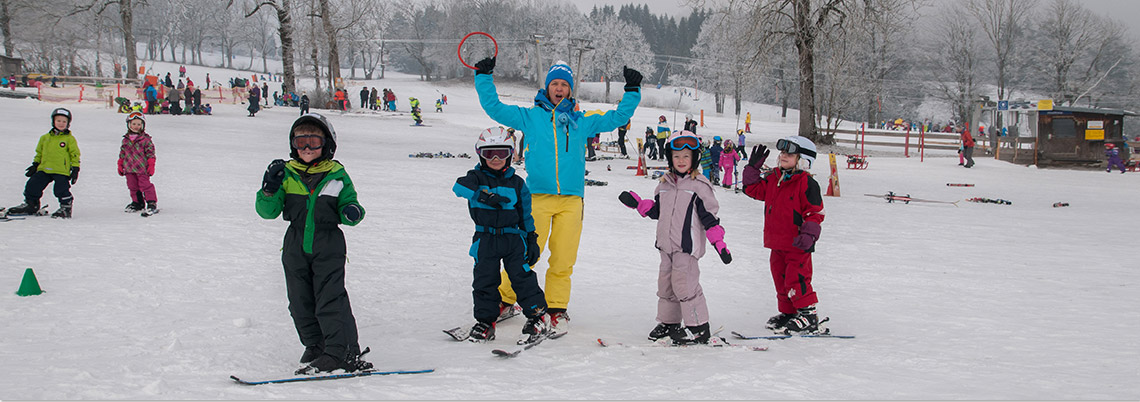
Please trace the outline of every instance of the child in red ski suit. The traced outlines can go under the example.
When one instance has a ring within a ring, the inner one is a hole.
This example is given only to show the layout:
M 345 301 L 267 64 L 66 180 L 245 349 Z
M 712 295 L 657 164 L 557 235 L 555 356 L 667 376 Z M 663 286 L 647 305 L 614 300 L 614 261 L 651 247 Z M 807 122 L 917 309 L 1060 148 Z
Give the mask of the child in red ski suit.
M 761 167 L 769 153 L 765 146 L 759 144 L 753 148 L 750 159 L 742 174 L 742 183 L 746 195 L 765 202 L 764 213 L 764 247 L 771 249 L 770 267 L 777 294 L 779 314 L 769 319 L 766 326 L 777 333 L 799 334 L 820 332 L 820 322 L 815 309 L 818 298 L 812 286 L 813 269 L 811 256 L 824 219 L 824 209 L 819 185 L 808 172 L 816 156 L 816 148 L 809 139 L 799 136 L 790 136 L 778 141 L 776 147 L 780 152 L 778 166 L 765 175 L 761 173 Z
M 127 119 L 128 132 L 123 136 L 118 162 L 118 174 L 125 177 L 132 202 L 125 207 L 124 212 L 133 213 L 145 210 L 147 215 L 152 214 L 157 211 L 157 200 L 155 187 L 149 178 L 155 174 L 155 148 L 151 138 L 145 131 L 145 118 L 143 114 L 138 112 L 132 112 Z
M 719 208 L 711 182 L 697 171 L 700 144 L 698 138 L 688 130 L 675 133 L 666 143 L 664 152 L 671 172 L 662 177 L 652 199 L 642 199 L 632 191 L 623 192 L 618 199 L 625 205 L 638 211 L 641 216 L 657 220 L 656 242 L 661 258 L 657 292 L 658 300 L 657 326 L 650 332 L 649 339 L 654 341 L 669 336 L 674 344 L 708 343 L 710 339 L 707 303 L 700 285 L 698 260 L 704 255 L 706 239 L 712 244 L 725 264 L 731 263 L 731 255 L 723 239 L 725 233 L 716 215 Z

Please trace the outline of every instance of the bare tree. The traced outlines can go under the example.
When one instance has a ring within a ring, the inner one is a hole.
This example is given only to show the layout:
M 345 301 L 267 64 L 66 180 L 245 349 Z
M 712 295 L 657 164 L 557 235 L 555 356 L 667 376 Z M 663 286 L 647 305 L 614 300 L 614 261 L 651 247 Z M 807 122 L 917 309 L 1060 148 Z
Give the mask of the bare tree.
M 291 13 L 292 9 L 291 0 L 260 0 L 253 9 L 247 12 L 245 16 L 248 18 L 256 13 L 264 7 L 273 9 L 276 13 L 278 24 L 278 33 L 280 42 L 283 67 L 283 86 L 286 93 L 294 91 L 295 83 L 293 37 L 293 27 Z M 228 0 L 227 7 L 232 5 L 232 0 Z
M 1036 0 L 966 0 L 965 6 L 967 11 L 977 22 L 992 48 L 995 59 L 997 75 L 998 98 L 1004 100 L 1007 96 L 1007 88 L 1009 84 L 1009 74 L 1013 59 L 1021 32 L 1032 16 L 1032 11 L 1036 4 Z
M 580 69 L 578 75 L 590 70 L 595 71 L 603 77 L 606 85 L 604 102 L 609 103 L 610 99 L 611 82 L 617 77 L 622 77 L 624 66 L 636 69 L 644 76 L 652 76 L 655 70 L 652 54 L 647 51 L 649 47 L 644 35 L 639 27 L 611 16 L 607 16 L 593 22 L 588 36 L 592 39 L 591 44 L 595 49 L 588 53 L 590 57 L 587 64 Z
M 746 41 L 760 44 L 765 47 L 766 42 L 785 37 L 791 38 L 798 54 L 800 113 L 798 134 L 817 142 L 826 142 L 819 134 L 816 126 L 815 89 L 815 55 L 817 40 L 824 31 L 843 28 L 847 14 L 843 11 L 856 0 L 740 0 L 738 3 L 751 12 L 754 23 L 743 38 Z
M 70 13 L 73 15 L 85 11 L 95 10 L 97 14 L 102 14 L 112 5 L 119 7 L 119 15 L 121 24 L 119 28 L 122 34 L 124 43 L 127 68 L 127 78 L 138 79 L 136 45 L 133 28 L 133 9 L 136 5 L 135 0 L 85 0 L 85 3 L 79 5 Z
M 938 39 L 933 45 L 934 50 L 924 53 L 928 55 L 926 60 L 929 64 L 935 78 L 936 96 L 952 104 L 954 116 L 960 121 L 968 121 L 971 101 L 978 97 L 978 76 L 981 57 L 978 53 L 980 39 L 976 37 L 978 30 L 968 19 L 955 18 L 965 11 L 957 7 L 952 7 L 943 11 L 944 18 L 939 18 L 933 36 Z

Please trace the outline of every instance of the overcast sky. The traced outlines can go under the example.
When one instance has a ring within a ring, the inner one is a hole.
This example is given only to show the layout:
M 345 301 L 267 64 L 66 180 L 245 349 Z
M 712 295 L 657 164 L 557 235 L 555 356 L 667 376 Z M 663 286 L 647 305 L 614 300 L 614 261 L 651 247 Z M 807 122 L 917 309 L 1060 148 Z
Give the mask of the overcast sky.
M 568 0 L 575 5 L 584 13 L 588 12 L 595 6 L 612 5 L 617 9 L 626 4 L 648 4 L 651 11 L 655 14 L 666 14 L 676 17 L 686 16 L 692 11 L 685 0 L 656 0 L 652 1 L 622 0 Z M 1137 35 L 1137 29 L 1132 29 L 1131 25 L 1140 20 L 1140 0 L 1077 0 L 1080 4 L 1098 14 L 1107 14 L 1127 24 L 1132 35 Z M 1050 0 L 1038 0 L 1042 4 L 1048 4 Z M 715 0 L 705 0 L 709 3 L 715 3 Z

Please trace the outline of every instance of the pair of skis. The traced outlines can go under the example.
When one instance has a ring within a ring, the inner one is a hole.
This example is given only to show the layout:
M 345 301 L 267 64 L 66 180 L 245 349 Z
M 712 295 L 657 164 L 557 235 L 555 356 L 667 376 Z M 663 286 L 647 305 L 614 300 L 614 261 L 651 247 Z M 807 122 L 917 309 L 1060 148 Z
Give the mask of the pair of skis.
M 43 206 L 33 214 L 11 214 L 9 208 L 0 208 L 0 222 L 3 222 L 15 220 L 24 220 L 28 216 L 46 216 L 50 215 L 47 204 Z
M 914 198 L 909 195 L 898 195 L 893 192 L 889 192 L 886 194 L 865 194 L 863 195 L 868 196 L 885 199 L 888 203 L 899 202 L 906 204 L 913 202 L 937 203 L 944 204 L 950 204 L 956 206 L 959 201 L 952 202 L 935 200 L 921 199 Z

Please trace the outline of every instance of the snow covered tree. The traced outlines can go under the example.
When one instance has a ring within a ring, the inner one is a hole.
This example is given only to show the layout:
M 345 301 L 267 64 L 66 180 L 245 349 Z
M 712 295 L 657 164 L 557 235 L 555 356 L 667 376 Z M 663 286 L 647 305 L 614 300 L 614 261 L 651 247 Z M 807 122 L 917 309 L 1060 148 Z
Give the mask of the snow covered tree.
M 979 30 L 973 24 L 971 20 L 959 18 L 966 10 L 953 6 L 942 10 L 943 19 L 938 17 L 934 33 L 935 40 L 931 48 L 924 53 L 936 86 L 935 96 L 951 104 L 954 115 L 959 121 L 968 121 L 970 103 L 979 96 L 980 66 L 982 57 L 978 50 L 981 45 L 978 35 Z
M 591 40 L 591 46 L 595 48 L 588 53 L 589 58 L 583 64 L 577 74 L 583 74 L 589 71 L 599 74 L 603 78 L 606 85 L 604 102 L 609 103 L 610 99 L 611 83 L 616 79 L 624 83 L 623 70 L 624 65 L 637 70 L 644 76 L 652 76 L 655 72 L 652 54 L 641 29 L 632 24 L 620 20 L 613 16 L 604 16 L 591 21 L 590 29 L 588 35 Z

